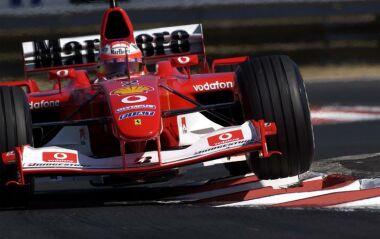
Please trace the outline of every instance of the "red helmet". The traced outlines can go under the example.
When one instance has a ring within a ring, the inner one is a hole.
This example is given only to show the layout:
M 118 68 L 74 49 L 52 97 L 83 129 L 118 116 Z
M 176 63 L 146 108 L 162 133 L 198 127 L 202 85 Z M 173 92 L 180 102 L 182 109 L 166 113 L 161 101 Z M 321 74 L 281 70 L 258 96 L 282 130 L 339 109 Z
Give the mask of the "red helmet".
M 105 77 L 119 76 L 130 75 L 143 74 L 142 54 L 140 50 L 136 44 L 130 43 L 126 41 L 115 41 L 108 44 L 106 44 L 101 50 L 99 57 L 98 70 L 98 74 Z

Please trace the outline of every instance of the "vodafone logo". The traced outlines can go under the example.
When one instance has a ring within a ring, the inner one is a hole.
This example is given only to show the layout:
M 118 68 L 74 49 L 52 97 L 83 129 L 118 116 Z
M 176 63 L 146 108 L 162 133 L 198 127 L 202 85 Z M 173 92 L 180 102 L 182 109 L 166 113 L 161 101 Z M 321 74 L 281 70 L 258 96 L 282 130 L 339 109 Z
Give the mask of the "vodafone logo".
M 43 100 L 39 102 L 35 102 L 33 101 L 29 102 L 29 106 L 31 110 L 37 109 L 50 108 L 58 107 L 60 106 L 60 102 L 59 100 L 51 101 L 47 101 Z
M 53 155 L 54 158 L 58 160 L 64 160 L 68 158 L 68 157 L 66 153 L 57 153 Z
M 210 91 L 214 90 L 218 90 L 229 89 L 234 87 L 234 83 L 230 81 L 226 82 L 222 82 L 216 81 L 217 82 L 209 83 L 207 82 L 203 84 L 197 85 L 193 85 L 194 90 L 197 92 Z
M 78 156 L 76 153 L 60 152 L 43 152 L 42 155 L 42 159 L 44 162 L 55 163 L 78 163 Z
M 137 103 L 144 102 L 148 99 L 147 98 L 146 96 L 139 95 L 135 95 L 133 96 L 128 96 L 122 99 L 121 102 L 127 104 Z
M 231 139 L 233 137 L 231 133 L 224 133 L 226 134 L 222 134 L 219 136 L 219 140 L 221 140 L 222 141 Z
M 221 145 L 236 141 L 241 140 L 245 139 L 244 138 L 242 131 L 242 130 L 238 129 L 240 130 L 236 130 L 220 134 L 212 136 L 208 138 L 207 139 L 209 146 L 214 146 Z
M 57 71 L 56 75 L 61 78 L 67 77 L 69 75 L 69 71 L 67 70 L 61 70 Z
M 184 64 L 186 64 L 190 62 L 190 57 L 178 57 L 177 59 L 179 63 Z

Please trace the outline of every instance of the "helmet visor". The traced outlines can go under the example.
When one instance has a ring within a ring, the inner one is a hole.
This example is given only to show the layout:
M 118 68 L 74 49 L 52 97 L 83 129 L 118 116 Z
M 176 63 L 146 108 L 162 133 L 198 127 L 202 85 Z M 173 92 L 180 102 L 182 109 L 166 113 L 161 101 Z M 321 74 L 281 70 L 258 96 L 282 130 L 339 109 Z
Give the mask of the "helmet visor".
M 112 59 L 110 60 L 104 60 L 103 64 L 104 68 L 104 73 L 106 77 L 112 77 L 123 76 L 128 75 L 128 64 L 125 59 Z

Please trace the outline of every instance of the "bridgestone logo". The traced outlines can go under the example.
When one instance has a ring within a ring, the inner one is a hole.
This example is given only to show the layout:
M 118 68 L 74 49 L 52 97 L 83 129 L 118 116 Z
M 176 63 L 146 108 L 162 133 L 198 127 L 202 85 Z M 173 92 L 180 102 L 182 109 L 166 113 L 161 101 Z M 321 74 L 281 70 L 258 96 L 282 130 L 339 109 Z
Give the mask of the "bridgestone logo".
M 194 90 L 198 92 L 213 90 L 217 90 L 224 89 L 233 88 L 233 82 L 221 82 L 217 81 L 213 83 L 207 83 L 200 85 L 193 85 Z
M 231 148 L 235 147 L 249 144 L 253 142 L 252 140 L 239 140 L 241 141 L 237 141 L 221 145 L 219 145 L 215 147 L 208 148 L 203 150 L 197 151 L 193 154 L 196 155 L 203 154 L 211 152 L 217 150 L 222 150 Z
M 51 163 L 33 163 L 23 164 L 24 167 L 39 168 L 89 168 L 90 166 L 91 165 L 86 165 L 71 163 L 57 163 L 53 162 Z
M 59 100 L 53 101 L 47 101 L 43 100 L 39 102 L 35 102 L 31 101 L 29 104 L 31 110 L 35 109 L 39 109 L 48 108 L 58 107 L 60 106 L 60 102 Z

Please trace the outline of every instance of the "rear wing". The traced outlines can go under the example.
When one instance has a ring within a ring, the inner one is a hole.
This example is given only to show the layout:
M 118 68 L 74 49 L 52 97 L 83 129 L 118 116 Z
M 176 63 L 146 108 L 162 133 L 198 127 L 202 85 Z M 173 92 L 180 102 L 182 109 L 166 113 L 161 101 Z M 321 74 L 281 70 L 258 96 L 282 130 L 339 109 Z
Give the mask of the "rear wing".
M 27 74 L 35 72 L 40 72 L 65 68 L 75 68 L 94 69 L 98 58 L 100 45 L 100 35 L 90 35 L 88 36 L 74 37 L 22 43 L 23 51 L 25 73 Z M 136 31 L 134 33 L 137 45 L 142 50 L 145 64 L 153 64 L 160 60 L 167 59 L 178 56 L 191 55 L 200 55 L 204 57 L 205 55 L 202 24 L 187 25 Z

